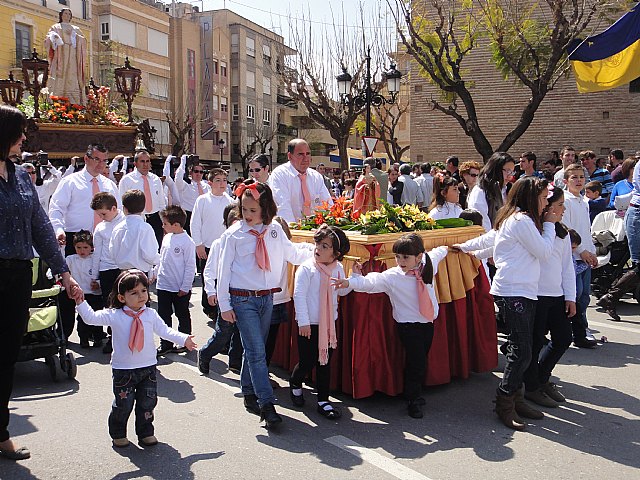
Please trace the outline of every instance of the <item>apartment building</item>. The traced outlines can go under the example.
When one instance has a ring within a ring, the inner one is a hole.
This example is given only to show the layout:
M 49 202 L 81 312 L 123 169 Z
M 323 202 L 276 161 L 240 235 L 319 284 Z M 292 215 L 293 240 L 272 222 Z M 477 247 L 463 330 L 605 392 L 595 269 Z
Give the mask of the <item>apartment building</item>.
M 22 79 L 21 66 L 21 58 L 30 57 L 34 47 L 40 58 L 46 59 L 47 55 L 44 49 L 44 39 L 51 26 L 58 22 L 58 15 L 61 8 L 70 8 L 73 15 L 72 23 L 80 28 L 88 43 L 89 58 L 91 58 L 92 23 L 91 18 L 91 2 L 86 0 L 0 0 L 0 45 L 4 46 L 0 50 L 0 78 L 8 77 L 9 71 L 13 72 L 16 79 Z M 89 60 L 86 66 L 91 73 L 91 66 Z

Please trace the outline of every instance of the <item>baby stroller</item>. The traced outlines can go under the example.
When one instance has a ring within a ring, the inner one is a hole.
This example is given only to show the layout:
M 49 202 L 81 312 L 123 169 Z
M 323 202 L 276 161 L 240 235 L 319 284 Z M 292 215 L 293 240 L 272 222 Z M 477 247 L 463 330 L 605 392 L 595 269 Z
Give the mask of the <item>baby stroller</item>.
M 42 262 L 37 258 L 33 258 L 33 289 L 30 306 L 30 317 L 26 334 L 18 357 L 18 361 L 27 361 L 39 358 L 44 358 L 52 379 L 56 380 L 58 375 L 57 368 L 58 361 L 62 370 L 70 380 L 75 378 L 77 373 L 77 366 L 75 358 L 71 352 L 66 352 L 66 337 L 63 330 L 57 299 L 62 287 L 47 279 Z
M 591 283 L 592 291 L 599 297 L 606 294 L 613 283 L 623 275 L 627 263 L 630 257 L 624 222 L 624 218 L 620 217 L 616 211 L 603 211 L 595 217 L 591 227 L 592 238 L 596 248 L 596 254 L 598 258 L 598 266 L 593 269 Z

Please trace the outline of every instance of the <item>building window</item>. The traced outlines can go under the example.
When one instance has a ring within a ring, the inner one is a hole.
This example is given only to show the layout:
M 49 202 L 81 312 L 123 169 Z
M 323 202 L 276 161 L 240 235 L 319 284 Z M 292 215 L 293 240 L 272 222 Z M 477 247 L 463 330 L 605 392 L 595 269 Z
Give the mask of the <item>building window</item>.
M 231 53 L 239 53 L 239 34 L 237 33 L 232 33 L 231 36 Z
M 109 24 L 108 22 L 104 22 L 102 23 L 101 24 L 101 40 L 104 41 L 108 41 L 110 38 L 109 28 Z
M 42 6 L 45 6 L 46 8 L 47 4 L 47 0 L 42 0 Z
M 234 103 L 233 105 L 232 103 L 232 120 L 235 121 L 239 120 L 239 105 L 238 103 Z
M 255 72 L 247 71 L 246 74 L 246 86 L 249 88 L 255 89 Z
M 268 77 L 264 77 L 263 75 L 263 94 L 267 95 L 271 95 L 271 79 Z
M 168 78 L 152 74 L 149 74 L 149 80 L 148 85 L 149 97 L 162 100 L 167 100 L 168 98 L 169 81 Z
M 248 56 L 256 58 L 255 57 L 255 40 L 252 38 L 246 37 L 246 52 Z
M 87 19 L 89 18 L 88 4 L 87 0 L 82 0 L 82 18 L 86 20 Z
M 250 123 L 254 123 L 255 121 L 255 106 L 250 104 L 248 104 L 247 107 L 247 122 Z
M 228 110 L 227 101 L 227 97 L 222 97 L 221 95 L 220 100 L 220 111 L 223 112 L 227 112 Z
M 271 121 L 271 111 L 268 109 L 263 109 L 263 125 L 268 126 L 270 125 Z
M 195 68 L 196 62 L 195 55 L 195 51 L 190 49 L 187 49 L 188 71 L 188 79 L 192 80 L 195 79 L 196 75 Z
M 237 68 L 232 68 L 231 79 L 231 86 L 234 87 L 238 87 L 239 85 L 239 69 Z
M 148 27 L 148 51 L 162 56 L 168 57 L 169 45 L 169 36 L 165 33 Z
M 29 58 L 31 51 L 31 27 L 27 25 L 16 23 L 15 26 L 16 48 L 16 65 L 21 65 L 22 58 Z
M 218 111 L 219 109 L 219 98 L 217 95 L 213 95 L 212 98 L 212 108 L 214 111 Z
M 220 62 L 220 75 L 224 77 L 227 77 L 227 63 L 225 62 Z
M 217 60 L 213 60 L 213 73 L 216 75 L 220 74 L 219 73 L 219 63 Z
M 59 4 L 63 5 L 68 6 L 68 4 L 67 0 L 58 0 Z
M 270 46 L 266 44 L 263 44 L 263 63 L 266 65 L 270 65 L 271 61 L 271 53 Z

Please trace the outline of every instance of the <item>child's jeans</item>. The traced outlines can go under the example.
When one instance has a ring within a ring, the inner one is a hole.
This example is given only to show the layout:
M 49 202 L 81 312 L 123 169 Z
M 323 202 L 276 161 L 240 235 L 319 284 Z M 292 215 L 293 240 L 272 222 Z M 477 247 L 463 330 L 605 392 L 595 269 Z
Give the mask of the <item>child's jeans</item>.
M 229 345 L 229 366 L 240 368 L 242 361 L 242 346 L 238 331 L 237 325 L 226 321 L 222 319 L 220 313 L 218 313 L 215 327 L 211 337 L 207 342 L 200 350 L 200 360 L 207 363 L 215 356 L 220 353 Z
M 575 316 L 571 318 L 574 340 L 586 338 L 588 325 L 586 314 L 590 301 L 591 268 L 588 268 L 576 276 L 576 303 L 577 311 Z
M 157 389 L 156 366 L 152 366 L 133 369 L 112 369 L 114 399 L 109 417 L 109 433 L 112 439 L 127 438 L 127 422 L 135 404 L 135 427 L 137 438 L 144 438 L 154 434 L 153 420 L 154 416 L 153 412 L 157 402 Z

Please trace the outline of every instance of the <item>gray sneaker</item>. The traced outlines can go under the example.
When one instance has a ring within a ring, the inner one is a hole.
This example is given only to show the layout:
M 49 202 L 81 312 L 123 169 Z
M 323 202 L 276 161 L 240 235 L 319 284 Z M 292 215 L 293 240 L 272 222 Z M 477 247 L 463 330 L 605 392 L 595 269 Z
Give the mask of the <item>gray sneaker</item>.
M 558 403 L 546 394 L 542 387 L 540 389 L 531 392 L 525 391 L 524 397 L 528 400 L 532 401 L 538 405 L 550 408 L 556 408 L 560 405 Z

